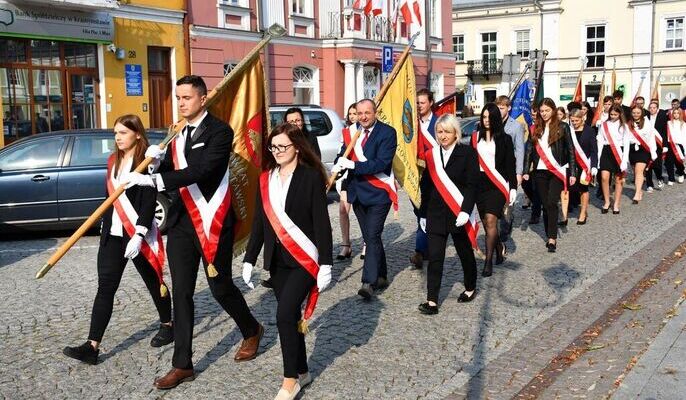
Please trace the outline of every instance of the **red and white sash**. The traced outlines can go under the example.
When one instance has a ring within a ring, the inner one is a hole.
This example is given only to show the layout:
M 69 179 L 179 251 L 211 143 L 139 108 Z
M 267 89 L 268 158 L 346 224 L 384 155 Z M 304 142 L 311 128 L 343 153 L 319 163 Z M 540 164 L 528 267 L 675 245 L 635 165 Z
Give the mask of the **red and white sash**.
M 273 185 L 278 185 L 278 175 L 271 179 L 269 171 L 263 171 L 260 176 L 260 190 L 264 212 L 281 244 L 298 263 L 316 280 L 319 271 L 318 256 L 318 251 L 316 246 L 290 218 L 282 207 L 274 206 L 271 200 L 271 191 L 274 190 Z M 315 308 L 319 294 L 318 288 L 315 284 L 310 291 L 308 297 L 303 315 L 303 320 L 308 320 L 311 316 Z
M 668 123 L 666 124 L 668 140 L 672 151 L 677 161 L 678 162 L 683 165 L 684 163 L 684 155 L 682 152 L 680 147 L 674 141 L 674 139 L 671 133 L 670 124 Z
M 592 178 L 591 169 L 592 169 L 590 157 L 586 155 L 577 138 L 575 132 L 571 134 L 574 147 L 575 147 L 575 158 L 580 167 L 582 171 L 580 176 L 580 180 L 586 182 L 590 182 Z
M 436 160 L 440 160 L 440 154 L 441 148 L 431 135 L 422 131 L 424 137 L 425 143 L 432 146 L 424 152 L 424 158 L 433 183 L 439 193 L 444 201 L 457 218 L 462 209 L 463 196 L 455 184 L 448 176 L 441 162 L 437 163 Z M 469 221 L 465 225 L 465 229 L 473 248 L 477 248 L 478 223 L 476 221 L 476 207 L 473 208 Z
M 504 196 L 507 205 L 509 202 L 509 191 L 510 189 L 509 184 L 504 178 L 497 170 L 495 167 L 494 161 L 487 160 L 479 153 L 478 148 L 478 133 L 476 130 L 472 135 L 472 144 L 473 148 L 477 151 L 479 164 L 491 181 Z
M 218 187 L 208 202 L 205 198 L 196 183 L 179 189 L 180 194 L 194 227 L 200 242 L 205 260 L 209 264 L 213 264 L 217 249 L 220 235 L 225 218 L 231 207 L 231 193 L 229 183 L 230 170 L 227 165 L 227 169 Z M 177 171 L 188 167 L 184 152 L 186 140 L 185 134 L 179 134 L 171 144 L 171 148 L 174 166 Z
M 562 181 L 565 193 L 567 190 L 566 167 L 560 166 L 556 159 L 555 159 L 549 146 L 544 147 L 540 145 L 540 139 L 536 141 L 535 148 L 540 158 L 548 170 L 559 179 Z
M 650 148 L 649 146 L 643 138 L 635 129 L 633 125 L 633 123 L 629 123 L 628 126 L 630 131 L 634 137 L 639 143 L 644 150 L 650 153 Z
M 608 121 L 604 121 L 602 125 L 603 126 L 604 134 L 613 154 L 618 166 L 621 166 L 622 160 L 619 149 L 615 143 L 609 130 Z
M 165 251 L 161 233 L 158 228 L 155 220 L 153 219 L 151 226 L 144 238 L 141 247 L 140 252 L 154 269 L 158 278 L 160 286 L 166 287 L 163 278 L 163 270 L 165 259 Z M 136 236 L 135 225 L 138 218 L 138 214 L 125 193 L 118 197 L 113 204 L 115 210 L 128 236 L 131 237 Z M 116 157 L 114 153 L 108 158 L 107 179 L 107 187 L 108 195 L 111 195 L 122 182 L 118 181 L 113 167 Z M 163 288 L 162 293 L 167 292 Z
M 391 175 L 389 176 L 382 172 L 372 175 L 365 175 L 364 179 L 368 181 L 372 186 L 386 191 L 393 205 L 394 210 L 398 211 L 398 200 L 397 189 L 395 185 L 393 170 L 391 168 Z M 356 140 L 355 144 L 349 155 L 349 160 L 363 162 L 367 161 L 362 149 L 361 140 Z M 351 136 L 349 128 L 344 128 L 342 132 L 345 146 L 348 146 L 351 141 Z

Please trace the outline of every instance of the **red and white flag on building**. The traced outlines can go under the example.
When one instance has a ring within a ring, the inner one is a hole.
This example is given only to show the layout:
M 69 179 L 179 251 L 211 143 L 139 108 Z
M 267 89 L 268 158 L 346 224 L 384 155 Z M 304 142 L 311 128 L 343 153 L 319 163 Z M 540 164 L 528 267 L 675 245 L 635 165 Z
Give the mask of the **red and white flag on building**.
M 393 26 L 397 25 L 399 15 L 402 15 L 404 23 L 409 27 L 408 32 L 410 34 L 419 31 L 423 24 L 422 11 L 419 0 L 398 0 L 398 2 L 393 17 Z
M 382 13 L 383 0 L 355 0 L 353 4 L 353 9 L 363 9 L 365 15 L 372 15 L 376 16 Z

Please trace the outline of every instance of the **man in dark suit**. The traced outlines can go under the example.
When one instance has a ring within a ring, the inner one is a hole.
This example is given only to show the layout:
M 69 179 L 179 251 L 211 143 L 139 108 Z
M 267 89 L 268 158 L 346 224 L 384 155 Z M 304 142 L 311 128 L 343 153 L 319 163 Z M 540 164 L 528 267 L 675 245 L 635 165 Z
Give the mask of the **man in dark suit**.
M 336 173 L 346 169 L 349 170 L 349 182 L 347 192 L 348 200 L 352 205 L 359 222 L 364 240 L 367 247 L 363 267 L 362 286 L 357 293 L 365 299 L 371 299 L 375 289 L 383 289 L 388 285 L 386 259 L 381 237 L 383 232 L 384 224 L 392 203 L 387 191 L 372 184 L 370 180 L 375 181 L 377 174 L 392 175 L 392 163 L 397 145 L 397 138 L 395 129 L 388 125 L 376 120 L 376 105 L 371 99 L 364 99 L 357 103 L 358 129 L 363 132 L 359 138 L 365 161 L 353 161 L 342 156 L 345 151 L 345 144 L 342 148 L 332 172 Z M 362 156 L 356 152 L 356 158 Z
M 630 107 L 623 104 L 623 99 L 624 93 L 620 90 L 615 90 L 613 93 L 613 103 L 622 107 L 623 112 L 624 116 L 624 121 L 630 121 L 632 120 L 631 113 L 631 109 Z
M 653 163 L 651 168 L 657 178 L 657 188 L 661 190 L 664 186 L 662 171 L 663 164 L 662 155 L 668 147 L 667 126 L 668 119 L 666 110 L 659 109 L 659 100 L 652 100 L 649 106 L 647 117 L 649 121 L 653 124 L 655 130 L 659 133 L 662 140 L 662 146 L 658 146 L 657 151 L 658 158 Z M 647 172 L 647 191 L 652 192 L 654 187 L 652 173 L 649 169 Z
M 427 89 L 421 89 L 416 93 L 417 103 L 417 111 L 419 115 L 419 125 L 422 131 L 425 131 L 435 138 L 435 133 L 434 129 L 437 118 L 435 114 L 433 114 L 432 109 L 434 102 L 433 93 Z M 415 252 L 409 259 L 413 266 L 418 269 L 423 268 L 423 262 L 428 256 L 428 242 L 427 235 L 422 229 L 420 225 L 419 210 L 413 204 L 413 209 L 417 219 L 417 226 L 415 244 Z M 424 170 L 420 179 L 420 192 L 428 190 L 430 177 L 429 178 L 428 171 Z M 420 149 L 420 154 L 427 149 Z
M 160 389 L 169 389 L 195 377 L 191 358 L 194 317 L 194 306 L 193 299 L 199 263 L 202 258 L 209 286 L 214 297 L 222 307 L 235 321 L 244 339 L 234 361 L 244 361 L 252 359 L 256 356 L 263 328 L 252 315 L 240 291 L 233 283 L 231 269 L 233 243 L 234 217 L 230 208 L 220 220 L 222 206 L 215 211 L 209 209 L 210 199 L 219 194 L 222 203 L 230 201 L 227 193 L 229 177 L 228 169 L 232 148 L 233 132 L 227 124 L 207 112 L 204 108 L 208 88 L 201 77 L 192 75 L 177 80 L 176 93 L 180 113 L 187 123 L 173 144 L 184 147 L 175 149 L 177 161 L 183 154 L 187 167 L 174 161 L 174 150 L 167 151 L 159 166 L 157 173 L 151 176 L 136 174 L 131 182 L 139 185 L 155 186 L 158 190 L 171 192 L 172 204 L 169 210 L 167 251 L 173 289 L 174 334 L 175 344 L 171 370 L 164 376 L 155 380 L 154 386 Z M 197 232 L 203 232 L 203 222 L 205 218 L 219 221 L 220 236 L 213 242 L 210 236 L 202 245 Z M 163 155 L 158 146 L 150 146 L 146 156 L 158 159 Z M 207 259 L 207 243 L 216 244 L 216 255 L 211 259 Z M 201 199 L 190 194 L 199 192 Z
M 297 107 L 293 107 L 286 110 L 283 121 L 296 126 L 304 133 L 308 140 L 314 152 L 321 161 L 321 152 L 315 132 L 310 132 L 305 123 L 305 118 L 302 109 Z

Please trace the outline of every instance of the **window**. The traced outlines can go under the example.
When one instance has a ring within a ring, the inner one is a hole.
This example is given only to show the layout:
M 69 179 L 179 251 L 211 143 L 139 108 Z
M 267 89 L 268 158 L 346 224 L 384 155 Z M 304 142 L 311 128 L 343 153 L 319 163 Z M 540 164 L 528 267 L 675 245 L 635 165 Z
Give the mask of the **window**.
M 589 68 L 597 68 L 605 66 L 605 25 L 597 25 L 595 26 L 586 26 L 586 54 L 588 61 L 586 66 Z
M 114 149 L 114 137 L 80 137 L 76 136 L 74 143 L 70 163 L 69 163 L 71 167 L 78 166 L 106 165 L 108 158 Z
M 455 35 L 457 36 L 453 36 L 453 52 L 455 53 L 456 59 L 459 63 L 464 61 L 464 35 Z
M 481 33 L 482 39 L 482 58 L 485 60 L 496 59 L 497 49 L 497 32 L 492 32 L 488 33 Z
M 523 58 L 529 58 L 530 46 L 530 30 L 523 30 L 521 31 L 516 31 L 516 54 L 520 55 Z
M 40 168 L 56 167 L 64 140 L 63 136 L 38 140 L 33 140 L 17 147 L 12 151 L 5 153 L 0 159 L 0 170 L 4 171 Z
M 303 112 L 305 120 L 304 123 L 307 130 L 318 136 L 325 136 L 331 133 L 333 126 L 331 121 L 326 113 L 322 111 L 309 110 L 305 109 Z M 283 122 L 285 111 L 270 111 L 271 126 L 275 126 Z
M 293 95 L 295 104 L 313 104 L 317 103 L 316 97 L 316 89 L 317 83 L 314 77 L 314 71 L 306 67 L 295 67 L 293 70 Z
M 228 63 L 224 63 L 223 68 L 224 76 L 228 75 L 237 65 L 237 63 L 233 62 L 226 62 Z
M 307 10 L 306 9 L 306 0 L 292 0 L 292 13 L 295 14 L 305 15 Z
M 378 68 L 371 66 L 363 66 L 363 84 L 364 98 L 375 98 L 379 91 L 381 86 L 381 76 L 380 71 Z
M 684 20 L 683 16 L 678 18 L 670 18 L 666 20 L 666 36 L 665 49 L 669 50 L 676 49 L 683 49 L 684 29 Z

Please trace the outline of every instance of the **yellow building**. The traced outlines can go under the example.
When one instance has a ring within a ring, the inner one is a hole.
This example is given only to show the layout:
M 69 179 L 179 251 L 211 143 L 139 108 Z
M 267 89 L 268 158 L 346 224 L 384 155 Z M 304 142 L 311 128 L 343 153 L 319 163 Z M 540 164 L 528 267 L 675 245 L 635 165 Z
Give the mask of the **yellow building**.
M 610 73 L 615 65 L 617 76 L 617 86 L 624 91 L 627 105 L 639 89 L 642 96 L 649 100 L 653 83 L 659 78 L 659 96 L 662 108 L 669 107 L 670 99 L 686 97 L 686 64 L 684 19 L 686 15 L 686 2 L 682 0 L 632 0 L 614 0 L 606 1 L 586 0 L 494 1 L 460 0 L 453 6 L 453 41 L 458 61 L 456 65 L 456 86 L 467 88 L 468 101 L 479 107 L 496 96 L 508 93 L 511 83 L 502 77 L 504 59 L 511 53 L 521 56 L 521 63 L 514 68 L 522 72 L 537 48 L 548 51 L 544 72 L 544 94 L 564 106 L 571 101 L 582 62 L 585 69 L 583 77 L 584 97 L 593 105 L 597 99 L 603 75 L 606 71 L 606 94 L 610 91 Z
M 40 132 L 64 129 L 97 128 L 111 128 L 115 119 L 121 114 L 134 113 L 141 117 L 146 127 L 165 127 L 177 118 L 173 93 L 174 81 L 189 70 L 184 31 L 185 0 L 0 0 L 0 91 L 2 95 L 3 129 L 0 147 L 22 137 Z

